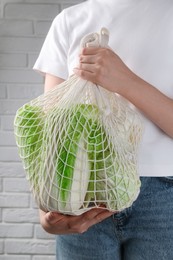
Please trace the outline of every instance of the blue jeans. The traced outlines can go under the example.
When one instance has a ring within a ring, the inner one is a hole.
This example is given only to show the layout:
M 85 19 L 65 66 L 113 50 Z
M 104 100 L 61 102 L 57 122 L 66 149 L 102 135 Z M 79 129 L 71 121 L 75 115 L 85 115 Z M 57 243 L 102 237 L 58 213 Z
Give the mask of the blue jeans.
M 142 177 L 141 180 L 142 185 L 140 194 L 138 198 L 134 203 L 133 206 L 93 226 L 86 232 L 82 234 L 66 235 L 61 235 L 56 237 L 57 253 L 57 260 L 137 260 L 173 260 L 173 177 L 159 177 L 155 178 L 149 177 Z

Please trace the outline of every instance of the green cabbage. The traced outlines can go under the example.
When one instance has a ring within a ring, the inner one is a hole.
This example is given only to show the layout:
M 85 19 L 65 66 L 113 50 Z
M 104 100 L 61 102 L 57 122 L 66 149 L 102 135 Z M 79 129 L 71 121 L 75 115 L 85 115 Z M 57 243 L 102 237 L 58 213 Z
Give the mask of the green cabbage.
M 56 168 L 57 172 L 58 182 L 61 183 L 60 188 L 60 192 L 59 196 L 61 207 L 67 210 L 77 210 L 84 205 L 84 202 L 87 190 L 93 190 L 90 193 L 90 200 L 94 193 L 93 194 L 94 187 L 91 188 L 91 179 L 93 178 L 91 168 L 92 168 L 92 164 L 89 159 L 88 145 L 90 130 L 92 126 L 98 117 L 98 111 L 97 106 L 80 104 L 81 105 L 77 105 L 65 113 L 67 115 L 66 122 L 66 129 L 58 139 L 62 141 L 57 145 L 58 153 L 57 167 Z
M 40 152 L 42 144 L 43 134 L 43 128 L 44 122 L 43 117 L 44 119 L 44 114 L 41 109 L 40 107 L 29 105 L 27 104 L 22 107 L 18 110 L 14 120 L 14 128 L 15 132 L 16 140 L 19 150 L 19 154 L 24 163 L 24 167 L 29 174 L 31 174 L 27 177 L 29 178 L 33 185 L 34 190 L 38 191 L 39 190 L 38 179 L 38 172 L 41 162 L 41 154 Z
M 44 113 L 40 107 L 30 105 L 26 105 L 18 110 L 15 120 L 15 133 L 20 155 L 23 160 L 25 168 L 29 173 L 29 178 L 35 192 L 40 196 L 39 201 L 44 203 L 44 207 L 46 207 L 63 212 L 74 212 L 86 207 L 103 205 L 112 210 L 118 210 L 124 208 L 131 203 L 132 198 L 128 196 L 134 197 L 141 183 L 137 180 L 136 173 L 136 166 L 132 163 L 124 166 L 124 163 L 118 154 L 113 148 L 111 143 L 100 121 L 100 113 L 98 109 L 95 105 L 85 104 L 79 104 L 67 109 L 55 108 Z M 41 184 L 46 186 L 41 189 L 41 194 L 39 194 Z M 129 179 L 129 172 L 131 176 Z

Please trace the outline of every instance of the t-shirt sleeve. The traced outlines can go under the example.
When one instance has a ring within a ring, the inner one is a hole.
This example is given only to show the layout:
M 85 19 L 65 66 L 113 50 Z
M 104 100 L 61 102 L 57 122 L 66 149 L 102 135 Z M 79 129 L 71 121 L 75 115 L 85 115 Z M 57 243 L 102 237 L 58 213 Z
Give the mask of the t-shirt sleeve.
M 68 78 L 68 74 L 67 55 L 69 46 L 68 43 L 68 32 L 66 24 L 65 15 L 63 10 L 53 21 L 42 47 L 39 55 L 34 65 L 33 69 L 43 73 L 44 74 L 48 73 L 61 78 L 66 79 Z

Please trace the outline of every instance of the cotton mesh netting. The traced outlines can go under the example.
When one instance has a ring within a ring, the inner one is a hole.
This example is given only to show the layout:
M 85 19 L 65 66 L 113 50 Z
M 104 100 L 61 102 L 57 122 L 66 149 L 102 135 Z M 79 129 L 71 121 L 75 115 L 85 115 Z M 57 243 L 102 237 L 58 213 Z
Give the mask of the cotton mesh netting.
M 16 114 L 14 122 L 14 128 L 17 145 L 31 190 L 39 207 L 46 211 L 57 211 L 65 214 L 78 215 L 95 207 L 106 208 L 112 211 L 120 211 L 130 206 L 136 199 L 140 191 L 140 181 L 138 173 L 137 159 L 138 149 L 142 133 L 142 125 L 140 117 L 134 107 L 124 99 L 118 95 L 88 81 L 82 79 L 73 74 L 69 79 L 42 95 L 19 108 Z M 101 48 L 108 40 L 108 32 L 102 29 L 100 34 L 91 34 L 82 39 L 82 46 L 88 42 L 92 45 L 96 46 L 96 42 Z

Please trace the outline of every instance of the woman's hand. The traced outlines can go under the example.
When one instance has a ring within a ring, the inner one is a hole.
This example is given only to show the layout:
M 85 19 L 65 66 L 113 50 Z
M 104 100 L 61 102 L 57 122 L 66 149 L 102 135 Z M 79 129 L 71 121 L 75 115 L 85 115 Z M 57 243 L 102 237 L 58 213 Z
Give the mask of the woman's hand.
M 154 123 L 163 131 L 173 139 L 173 100 L 161 92 L 154 86 L 150 84 L 141 78 L 131 71 L 119 57 L 119 56 L 109 49 L 101 48 L 89 48 L 91 47 L 83 49 L 80 55 L 78 68 L 74 68 L 74 73 L 82 78 L 104 87 L 110 91 L 115 92 L 123 96 L 133 104 Z
M 79 216 L 71 216 L 53 212 L 47 212 L 47 213 L 41 210 L 40 211 L 40 222 L 44 230 L 49 233 L 54 234 L 66 234 L 79 233 L 83 233 L 88 230 L 91 226 L 100 222 L 114 214 L 114 213 L 109 211 L 105 209 L 100 209 L 96 208 L 98 209 L 92 209 L 89 211 Z
M 81 52 L 79 59 L 79 66 L 74 69 L 74 73 L 82 78 L 104 87 L 113 92 L 117 92 L 118 93 L 122 92 L 123 88 L 130 84 L 130 81 L 134 82 L 132 81 L 137 77 L 122 61 L 112 50 L 104 48 L 84 48 Z

